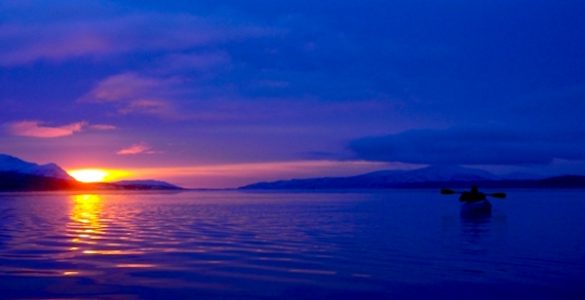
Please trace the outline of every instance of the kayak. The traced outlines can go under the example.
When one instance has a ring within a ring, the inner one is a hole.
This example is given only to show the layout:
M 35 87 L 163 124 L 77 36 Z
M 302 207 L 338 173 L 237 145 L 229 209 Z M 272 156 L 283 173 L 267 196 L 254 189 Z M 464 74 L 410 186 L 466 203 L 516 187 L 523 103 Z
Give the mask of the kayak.
M 491 213 L 491 209 L 492 207 L 491 203 L 487 200 L 479 200 L 481 201 L 466 202 L 462 205 L 461 210 L 461 214 L 468 215 L 483 215 Z

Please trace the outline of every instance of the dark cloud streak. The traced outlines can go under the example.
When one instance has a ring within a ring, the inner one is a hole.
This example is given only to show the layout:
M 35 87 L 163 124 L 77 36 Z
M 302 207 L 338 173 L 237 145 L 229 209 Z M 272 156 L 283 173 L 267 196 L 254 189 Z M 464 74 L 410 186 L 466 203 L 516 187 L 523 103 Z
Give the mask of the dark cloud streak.
M 352 141 L 348 147 L 358 158 L 367 160 L 411 163 L 420 164 L 488 165 L 535 165 L 550 164 L 554 159 L 573 160 L 585 160 L 585 133 L 567 133 L 563 135 L 523 132 L 516 132 L 512 130 L 478 129 L 450 129 L 448 130 L 412 130 L 392 135 L 362 138 Z

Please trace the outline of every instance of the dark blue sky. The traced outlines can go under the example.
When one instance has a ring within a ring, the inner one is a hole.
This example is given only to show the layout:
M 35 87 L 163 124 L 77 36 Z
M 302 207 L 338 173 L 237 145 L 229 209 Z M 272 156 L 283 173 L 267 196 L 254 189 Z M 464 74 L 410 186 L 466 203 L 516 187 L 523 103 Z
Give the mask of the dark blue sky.
M 585 41 L 585 3 L 579 1 L 266 1 L 53 1 L 1 1 L 0 6 L 0 151 L 40 162 L 54 161 L 68 168 L 99 167 L 132 170 L 136 176 L 157 176 L 191 186 L 230 186 L 262 179 L 295 176 L 342 175 L 377 169 L 432 164 L 466 164 L 500 172 L 585 173 Z

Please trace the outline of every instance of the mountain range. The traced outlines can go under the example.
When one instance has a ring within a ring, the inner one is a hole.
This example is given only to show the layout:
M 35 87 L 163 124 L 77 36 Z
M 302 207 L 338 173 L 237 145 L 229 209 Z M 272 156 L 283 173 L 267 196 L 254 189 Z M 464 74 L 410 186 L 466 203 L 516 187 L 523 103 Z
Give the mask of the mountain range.
M 0 154 L 0 172 L 12 172 L 24 175 L 29 175 L 47 177 L 55 178 L 65 180 L 73 180 L 73 178 L 65 171 L 57 165 L 53 163 L 42 165 L 25 161 L 16 157 L 4 154 Z
M 432 166 L 413 170 L 383 170 L 354 176 L 342 177 L 329 177 L 283 180 L 268 182 L 260 182 L 240 187 L 241 190 L 289 190 L 350 189 L 377 189 L 400 188 L 434 188 L 451 187 L 455 188 L 468 187 L 473 184 L 488 188 L 585 188 L 585 176 L 571 175 L 552 177 L 539 177 L 529 174 L 514 174 L 506 177 L 498 176 L 484 170 L 454 166 Z M 182 188 L 163 181 L 151 180 L 129 180 L 105 183 L 86 183 L 78 182 L 59 166 L 53 163 L 43 165 L 25 161 L 16 157 L 0 153 L 0 191 L 30 191 L 53 190 L 181 190 Z
M 16 157 L 4 154 L 0 154 L 0 191 L 31 191 L 54 190 L 178 190 L 183 188 L 162 181 L 150 180 L 123 181 L 107 183 L 84 183 L 77 181 L 73 178 L 64 170 L 56 164 L 52 163 L 42 165 L 25 161 Z
M 282 180 L 269 182 L 260 182 L 240 187 L 239 189 L 249 190 L 310 189 L 314 190 L 323 189 L 375 189 L 398 188 L 431 188 L 454 187 L 468 187 L 472 184 L 476 184 L 482 187 L 505 188 L 553 188 L 557 187 L 576 188 L 585 188 L 585 176 L 570 175 L 564 176 L 541 178 L 531 175 L 525 175 L 521 177 L 517 174 L 512 177 L 500 177 L 484 170 L 454 166 L 432 166 L 413 170 L 383 170 L 360 175 L 345 177 L 330 177 Z

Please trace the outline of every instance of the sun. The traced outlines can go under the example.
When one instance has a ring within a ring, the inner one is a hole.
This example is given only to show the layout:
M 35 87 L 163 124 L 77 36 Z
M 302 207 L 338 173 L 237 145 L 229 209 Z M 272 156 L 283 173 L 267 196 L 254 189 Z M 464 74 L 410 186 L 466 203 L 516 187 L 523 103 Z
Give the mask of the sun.
M 104 182 L 106 178 L 107 176 L 108 178 L 108 172 L 104 170 L 100 169 L 81 169 L 77 170 L 72 170 L 68 171 L 69 175 L 70 175 L 75 179 L 78 181 L 88 183 L 100 182 Z
M 67 173 L 76 180 L 80 182 L 88 183 L 105 182 L 110 182 L 130 177 L 134 173 L 127 170 L 112 169 L 94 168 L 85 168 L 83 169 L 73 169 L 67 170 Z

